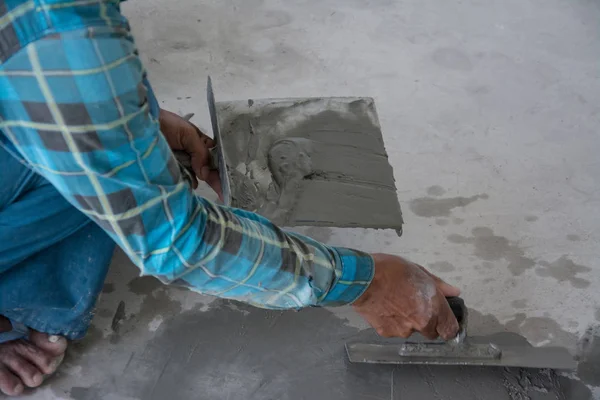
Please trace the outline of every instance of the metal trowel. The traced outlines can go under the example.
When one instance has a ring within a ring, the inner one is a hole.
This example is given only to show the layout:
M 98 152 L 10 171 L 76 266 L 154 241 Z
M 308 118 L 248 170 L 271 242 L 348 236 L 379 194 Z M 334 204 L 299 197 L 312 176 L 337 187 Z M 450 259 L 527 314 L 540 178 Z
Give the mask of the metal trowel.
M 222 187 L 223 200 L 223 204 L 229 206 L 231 202 L 229 173 L 225 165 L 224 159 L 223 148 L 221 145 L 221 138 L 216 111 L 216 105 L 211 77 L 209 76 L 207 82 L 207 99 L 213 132 L 213 136 L 216 146 L 209 150 L 210 158 L 209 160 L 211 169 L 218 170 Z M 174 150 L 174 154 L 179 165 L 184 178 L 190 182 L 195 179 L 195 174 L 192 168 L 190 155 L 183 151 Z M 182 117 L 188 121 L 194 116 L 193 112 Z
M 362 363 L 401 364 L 452 365 L 491 366 L 558 369 L 564 370 L 575 369 L 577 365 L 573 357 L 566 349 L 557 347 L 534 347 L 526 343 L 518 343 L 509 345 L 489 343 L 479 338 L 471 338 L 467 335 L 468 311 L 462 298 L 456 297 L 448 297 L 448 302 L 459 323 L 459 332 L 455 338 L 449 341 L 435 340 L 414 340 L 414 335 L 407 339 L 395 339 L 394 342 L 378 343 L 350 342 L 346 344 L 346 348 L 350 362 Z

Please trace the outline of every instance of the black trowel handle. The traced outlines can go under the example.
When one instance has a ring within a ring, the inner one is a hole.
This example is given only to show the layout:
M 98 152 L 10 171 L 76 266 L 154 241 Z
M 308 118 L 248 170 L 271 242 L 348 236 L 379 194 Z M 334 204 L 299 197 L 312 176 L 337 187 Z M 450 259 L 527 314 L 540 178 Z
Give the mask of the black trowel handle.
M 459 344 L 463 342 L 467 334 L 468 310 L 463 299 L 459 297 L 446 297 L 451 309 L 459 324 L 459 331 L 455 339 L 450 342 L 453 342 Z

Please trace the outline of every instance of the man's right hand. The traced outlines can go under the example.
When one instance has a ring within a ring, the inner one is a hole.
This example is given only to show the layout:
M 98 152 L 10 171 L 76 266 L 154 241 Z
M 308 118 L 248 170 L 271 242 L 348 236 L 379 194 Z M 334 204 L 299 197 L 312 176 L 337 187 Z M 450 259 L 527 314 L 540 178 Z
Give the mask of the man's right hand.
M 414 331 L 419 332 L 429 339 L 440 337 L 447 340 L 453 339 L 457 334 L 459 327 L 456 319 L 445 297 L 457 296 L 461 293 L 459 289 L 446 283 L 420 266 L 397 256 L 382 254 L 374 254 L 375 272 L 372 282 L 365 292 L 353 305 L 354 309 L 374 327 L 380 336 L 387 337 L 409 337 Z

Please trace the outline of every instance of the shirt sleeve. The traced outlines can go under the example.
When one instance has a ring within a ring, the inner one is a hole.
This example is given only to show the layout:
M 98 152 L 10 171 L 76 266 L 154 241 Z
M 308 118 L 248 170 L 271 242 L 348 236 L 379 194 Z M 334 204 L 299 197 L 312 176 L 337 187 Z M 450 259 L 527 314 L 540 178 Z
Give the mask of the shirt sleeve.
M 144 274 L 156 276 L 163 282 L 181 284 L 201 293 L 243 301 L 264 308 L 297 308 L 319 305 L 338 305 L 351 303 L 362 294 L 372 279 L 374 268 L 371 256 L 355 250 L 328 246 L 301 235 L 284 231 L 257 214 L 217 205 L 195 195 L 182 178 L 178 165 L 159 129 L 158 108 L 127 26 L 114 27 L 98 25 L 51 34 L 24 47 L 0 67 L 0 127 L 6 140 L 13 145 L 34 170 L 48 179 L 68 201 L 98 224 L 112 237 Z

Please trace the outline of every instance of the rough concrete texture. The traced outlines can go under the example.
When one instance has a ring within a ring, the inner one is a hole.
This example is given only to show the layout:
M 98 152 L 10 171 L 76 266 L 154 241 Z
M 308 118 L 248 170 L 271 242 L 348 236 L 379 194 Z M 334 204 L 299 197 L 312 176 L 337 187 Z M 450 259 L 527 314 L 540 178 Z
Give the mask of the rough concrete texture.
M 261 214 L 280 226 L 318 226 L 402 229 L 402 217 L 395 186 L 393 172 L 388 160 L 373 100 L 368 98 L 305 98 L 301 99 L 250 99 L 246 101 L 218 102 L 215 107 L 219 123 L 220 141 L 231 182 L 231 199 L 225 199 L 226 204 Z
M 218 85 L 219 99 L 367 95 L 374 96 L 386 146 L 405 213 L 405 234 L 400 240 L 394 232 L 353 229 L 306 228 L 301 231 L 328 243 L 404 255 L 436 270 L 439 275 L 460 286 L 471 313 L 472 334 L 485 335 L 504 330 L 522 334 L 534 345 L 564 345 L 575 351 L 577 342 L 590 325 L 600 324 L 600 235 L 598 139 L 600 92 L 598 68 L 600 8 L 596 1 L 537 0 L 471 1 L 417 0 L 363 0 L 277 1 L 271 0 L 191 1 L 134 0 L 125 4 L 142 56 L 162 106 L 178 113 L 197 112 L 194 122 L 210 127 L 204 90 L 208 73 Z M 114 260 L 109 285 L 88 338 L 72 351 L 63 372 L 32 398 L 122 399 L 161 398 L 167 382 L 177 383 L 167 398 L 176 399 L 183 392 L 200 399 L 233 399 L 239 393 L 249 399 L 289 398 L 371 399 L 389 399 L 392 375 L 395 398 L 443 398 L 450 393 L 471 390 L 463 399 L 480 399 L 494 392 L 506 397 L 503 371 L 463 369 L 396 369 L 345 365 L 342 343 L 365 326 L 349 309 L 313 310 L 286 313 L 278 320 L 271 314 L 214 302 L 211 309 L 202 298 L 176 290 L 166 291 L 151 281 L 127 285 L 135 273 L 121 256 Z M 556 377 L 571 399 L 600 398 L 596 375 L 583 372 L 580 379 L 591 386 L 587 388 L 571 376 Z M 545 386 L 524 374 L 522 381 L 509 378 L 515 388 L 513 399 L 523 399 L 517 385 Z M 121 300 L 125 317 L 117 321 L 118 336 L 110 327 Z M 551 396 L 532 387 L 529 397 Z M 599 365 L 591 350 L 587 366 Z M 257 356 L 268 345 L 271 351 L 261 358 Z

